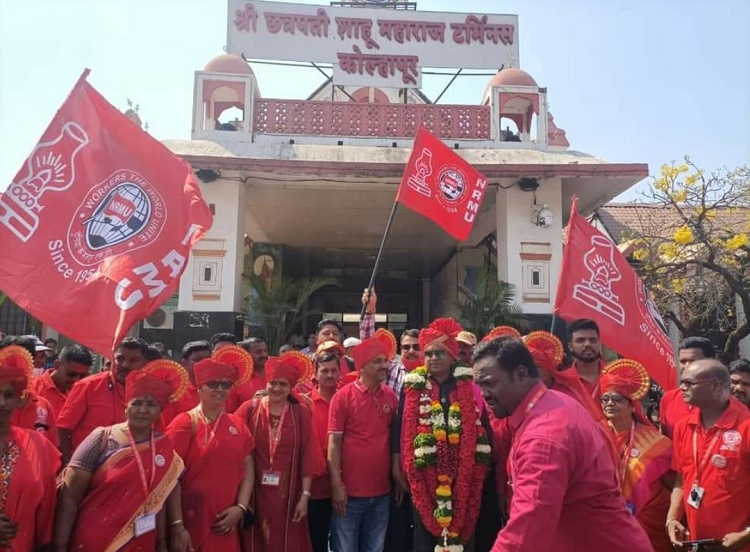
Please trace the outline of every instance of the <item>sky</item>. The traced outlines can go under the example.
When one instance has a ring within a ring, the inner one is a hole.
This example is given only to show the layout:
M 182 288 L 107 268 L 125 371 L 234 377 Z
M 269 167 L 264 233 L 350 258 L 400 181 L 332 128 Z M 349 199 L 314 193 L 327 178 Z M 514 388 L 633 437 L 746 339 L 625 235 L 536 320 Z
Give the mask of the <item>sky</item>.
M 463 0 L 418 0 L 418 10 L 453 11 L 518 14 L 519 20 L 520 66 L 548 89 L 549 105 L 558 127 L 565 129 L 572 148 L 615 162 L 646 162 L 654 175 L 663 163 L 680 162 L 685 154 L 707 171 L 750 163 L 750 1 L 744 0 Z M 157 139 L 190 139 L 194 72 L 222 51 L 226 42 L 227 8 L 226 0 L 1 0 L 0 5 L 0 192 L 8 186 L 84 68 L 91 68 L 89 80 L 113 105 L 126 110 L 128 98 L 139 105 L 141 116 Z M 306 98 L 324 79 L 315 69 L 253 66 L 264 98 Z M 459 78 L 440 101 L 444 104 L 478 104 L 489 76 Z M 423 92 L 435 99 L 450 77 L 423 76 Z M 621 201 L 638 200 L 644 182 L 617 198 Z M 324 4 L 328 2 L 303 0 L 299 3 Z

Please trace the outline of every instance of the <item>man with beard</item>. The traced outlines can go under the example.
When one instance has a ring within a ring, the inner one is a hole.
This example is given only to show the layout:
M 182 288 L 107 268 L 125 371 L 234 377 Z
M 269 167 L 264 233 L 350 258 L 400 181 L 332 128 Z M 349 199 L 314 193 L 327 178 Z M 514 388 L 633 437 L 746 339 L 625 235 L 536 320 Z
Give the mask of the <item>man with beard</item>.
M 73 387 L 62 410 L 58 415 L 57 423 L 64 466 L 69 461 L 72 453 L 81 442 L 97 427 L 108 427 L 125 421 L 126 402 L 125 395 L 125 380 L 130 372 L 141 369 L 145 365 L 148 352 L 148 344 L 140 338 L 126 337 L 114 350 L 114 365 L 112 371 L 99 373 L 84 379 Z
M 170 403 L 164 408 L 161 419 L 165 429 L 173 419 L 180 413 L 189 411 L 197 406 L 200 402 L 200 397 L 195 378 L 194 365 L 198 362 L 210 357 L 212 352 L 211 344 L 208 341 L 202 340 L 187 343 L 183 346 L 181 359 L 181 363 L 187 372 L 189 377 L 189 382 L 188 387 L 183 396 L 180 400 L 174 403 Z
M 55 417 L 60 413 L 74 384 L 87 376 L 93 364 L 93 356 L 88 349 L 80 345 L 73 344 L 65 346 L 59 356 L 54 362 L 54 370 L 46 371 L 39 377 L 31 381 L 31 387 L 37 394 L 47 399 L 52 406 Z
M 239 343 L 239 345 L 249 353 L 253 359 L 253 374 L 250 380 L 238 386 L 233 386 L 229 393 L 227 400 L 227 411 L 231 413 L 235 412 L 240 405 L 249 400 L 253 399 L 256 393 L 266 388 L 265 369 L 266 362 L 269 357 L 268 345 L 266 341 L 263 337 L 252 337 Z
M 508 476 L 511 492 L 509 522 L 499 533 L 492 552 L 565 552 L 592 551 L 625 552 L 652 550 L 647 535 L 628 510 L 620 489 L 613 458 L 608 451 L 609 446 L 601 430 L 584 407 L 571 397 L 545 387 L 530 352 L 519 339 L 502 337 L 478 345 L 474 353 L 474 381 L 480 388 L 486 404 L 498 419 L 508 418 L 512 433 L 512 442 L 508 462 Z
M 601 357 L 601 348 L 599 327 L 595 321 L 588 319 L 579 319 L 574 321 L 568 326 L 569 348 L 574 360 L 571 368 L 594 399 L 598 401 L 599 393 L 599 378 L 605 363 Z
M 750 361 L 746 359 L 738 359 L 729 364 L 731 387 L 731 392 L 734 397 L 750 409 Z

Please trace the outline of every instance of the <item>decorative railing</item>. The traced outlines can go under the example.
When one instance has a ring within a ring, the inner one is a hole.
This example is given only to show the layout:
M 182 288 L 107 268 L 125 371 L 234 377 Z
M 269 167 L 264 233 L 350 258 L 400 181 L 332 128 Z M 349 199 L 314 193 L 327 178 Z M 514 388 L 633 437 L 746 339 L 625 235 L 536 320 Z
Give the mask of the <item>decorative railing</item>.
M 255 99 L 253 133 L 264 135 L 280 135 L 410 139 L 414 137 L 418 128 L 423 125 L 442 139 L 471 140 L 490 140 L 490 106 L 402 104 L 374 104 L 351 102 L 332 102 L 266 99 Z

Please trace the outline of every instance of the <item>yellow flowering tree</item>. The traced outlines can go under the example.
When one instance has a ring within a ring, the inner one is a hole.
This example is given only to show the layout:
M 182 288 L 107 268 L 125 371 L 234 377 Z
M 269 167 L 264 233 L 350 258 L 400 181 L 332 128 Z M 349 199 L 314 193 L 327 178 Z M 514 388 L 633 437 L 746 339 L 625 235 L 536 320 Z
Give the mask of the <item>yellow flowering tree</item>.
M 636 269 L 649 287 L 664 317 L 672 321 L 683 336 L 717 334 L 724 338 L 724 353 L 732 359 L 736 356 L 738 342 L 750 334 L 750 195 L 750 169 L 746 167 L 716 172 L 709 177 L 686 157 L 683 164 L 662 165 L 659 175 L 654 178 L 644 196 L 650 208 L 636 223 L 631 224 L 627 238 Z M 742 319 L 737 316 L 736 307 L 738 301 L 747 315 Z

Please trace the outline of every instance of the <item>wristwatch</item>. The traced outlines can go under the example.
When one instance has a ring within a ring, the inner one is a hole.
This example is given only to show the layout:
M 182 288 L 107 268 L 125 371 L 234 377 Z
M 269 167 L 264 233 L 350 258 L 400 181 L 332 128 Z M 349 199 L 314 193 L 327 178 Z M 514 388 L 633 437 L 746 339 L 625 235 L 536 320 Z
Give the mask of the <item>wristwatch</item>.
M 309 498 L 311 497 L 311 491 L 307 490 L 303 490 L 301 494 Z

